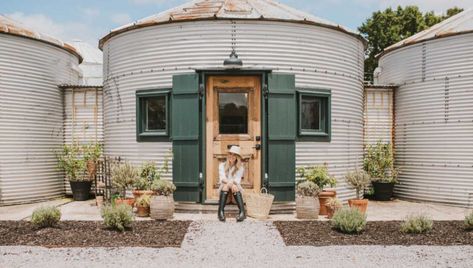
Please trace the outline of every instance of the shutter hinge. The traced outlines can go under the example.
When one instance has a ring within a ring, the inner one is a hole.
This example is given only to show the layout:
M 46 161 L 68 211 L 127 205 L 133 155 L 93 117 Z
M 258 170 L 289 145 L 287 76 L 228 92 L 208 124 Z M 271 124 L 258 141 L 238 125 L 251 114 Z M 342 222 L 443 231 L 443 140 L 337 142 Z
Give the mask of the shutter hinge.
M 263 183 L 264 187 L 268 190 L 269 190 L 269 178 L 268 173 L 265 173 Z
M 269 98 L 268 97 L 269 92 L 268 87 L 266 84 L 263 86 L 263 94 L 265 99 Z
M 199 89 L 198 91 L 200 99 L 202 99 L 204 94 L 204 90 L 205 90 L 204 84 L 200 83 L 202 84 L 199 84 Z
M 203 190 L 204 186 L 203 174 L 201 171 L 199 174 L 199 189 L 202 190 Z

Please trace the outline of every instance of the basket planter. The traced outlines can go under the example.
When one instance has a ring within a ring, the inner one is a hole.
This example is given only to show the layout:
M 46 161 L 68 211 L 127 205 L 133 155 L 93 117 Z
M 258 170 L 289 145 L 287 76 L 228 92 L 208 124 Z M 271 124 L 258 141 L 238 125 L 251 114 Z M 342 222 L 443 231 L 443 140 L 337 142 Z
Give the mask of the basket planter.
M 140 217 L 149 217 L 150 213 L 150 208 L 149 206 L 143 207 L 145 206 L 137 206 L 137 216 Z
M 261 220 L 267 219 L 269 215 L 274 199 L 274 195 L 268 194 L 266 188 L 262 188 L 260 193 L 256 193 L 250 192 L 248 193 L 244 192 L 244 197 L 246 205 L 247 215 L 253 218 Z
M 336 191 L 327 189 L 328 190 L 324 190 L 320 193 L 319 194 L 319 200 L 320 208 L 319 215 L 328 215 L 328 212 L 326 204 L 327 200 L 331 198 L 335 198 L 336 196 Z
M 368 206 L 368 200 L 366 199 L 351 199 L 347 201 L 350 207 L 359 209 L 363 214 L 365 214 Z
M 168 196 L 161 195 L 157 196 L 153 196 L 151 199 L 150 210 L 150 216 L 152 219 L 159 220 L 165 220 L 172 219 L 173 217 L 174 209 L 175 209 L 173 196 Z
M 373 181 L 374 194 L 375 200 L 380 201 L 390 201 L 393 195 L 394 185 L 396 184 L 392 183 L 374 182 Z
M 297 196 L 296 199 L 296 217 L 299 219 L 318 219 L 318 217 L 320 210 L 320 205 L 319 200 L 317 197 L 305 196 Z
M 151 190 L 133 190 L 132 193 L 135 199 L 136 199 L 141 196 L 146 194 L 149 195 L 157 195 L 157 193 Z
M 124 204 L 128 205 L 132 207 L 133 207 L 135 200 L 134 198 L 118 198 L 114 200 L 115 204 L 115 205 Z
M 92 182 L 90 181 L 70 181 L 71 191 L 72 189 L 73 197 L 74 201 L 85 201 L 89 199 L 90 195 L 91 188 Z

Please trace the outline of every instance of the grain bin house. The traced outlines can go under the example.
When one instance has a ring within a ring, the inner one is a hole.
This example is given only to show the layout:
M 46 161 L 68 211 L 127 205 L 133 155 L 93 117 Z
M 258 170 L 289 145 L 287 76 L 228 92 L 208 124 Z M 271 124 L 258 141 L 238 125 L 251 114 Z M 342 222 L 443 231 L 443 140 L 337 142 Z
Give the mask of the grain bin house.
M 402 198 L 425 201 L 440 202 L 458 206 L 473 207 L 473 60 L 473 9 L 469 9 L 426 30 L 389 47 L 379 57 L 379 69 L 374 73 L 379 84 L 397 86 L 394 90 L 394 136 L 396 156 L 396 165 L 401 169 L 400 180 L 401 184 L 396 187 L 396 195 Z
M 118 156 L 137 165 L 152 160 L 162 164 L 169 152 L 173 151 L 172 172 L 169 176 L 177 186 L 176 201 L 204 202 L 216 201 L 217 165 L 225 156 L 228 145 L 241 145 L 246 163 L 246 171 L 243 184 L 244 188 L 256 191 L 266 185 L 279 201 L 292 201 L 295 197 L 295 167 L 327 163 L 331 173 L 339 179 L 338 194 L 345 200 L 354 193 L 347 188 L 342 178 L 346 172 L 362 166 L 363 150 L 363 68 L 365 40 L 356 33 L 335 24 L 270 0 L 235 0 L 219 1 L 197 0 L 113 30 L 99 41 L 104 57 L 104 148 L 107 155 Z

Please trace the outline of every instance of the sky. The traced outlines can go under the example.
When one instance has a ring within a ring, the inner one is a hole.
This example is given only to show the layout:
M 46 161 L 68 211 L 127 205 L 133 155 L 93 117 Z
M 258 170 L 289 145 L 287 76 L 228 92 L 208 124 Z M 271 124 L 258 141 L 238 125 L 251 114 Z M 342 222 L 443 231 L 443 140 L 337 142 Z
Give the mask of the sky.
M 64 41 L 81 40 L 97 46 L 99 39 L 115 28 L 133 21 L 158 13 L 186 2 L 186 0 L 0 0 L 0 14 L 8 16 L 40 32 L 59 38 Z M 473 7 L 473 0 L 346 0 L 278 0 L 280 2 L 322 18 L 342 25 L 355 30 L 375 11 L 400 5 L 417 5 L 424 11 L 433 11 L 439 14 L 443 13 L 449 8 L 455 6 L 466 8 Z

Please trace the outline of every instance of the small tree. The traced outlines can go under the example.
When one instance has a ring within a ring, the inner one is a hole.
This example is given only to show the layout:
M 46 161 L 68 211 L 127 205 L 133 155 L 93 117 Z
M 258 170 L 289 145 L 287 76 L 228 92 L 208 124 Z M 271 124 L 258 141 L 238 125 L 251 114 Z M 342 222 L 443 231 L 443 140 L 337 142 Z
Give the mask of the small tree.
M 357 199 L 363 199 L 362 194 L 367 187 L 369 186 L 370 182 L 370 177 L 368 173 L 362 170 L 354 170 L 356 171 L 348 172 L 345 177 L 348 184 L 350 184 L 354 189 L 355 187 Z

